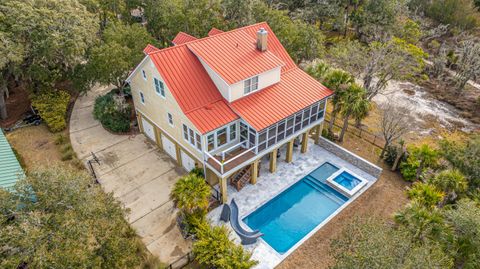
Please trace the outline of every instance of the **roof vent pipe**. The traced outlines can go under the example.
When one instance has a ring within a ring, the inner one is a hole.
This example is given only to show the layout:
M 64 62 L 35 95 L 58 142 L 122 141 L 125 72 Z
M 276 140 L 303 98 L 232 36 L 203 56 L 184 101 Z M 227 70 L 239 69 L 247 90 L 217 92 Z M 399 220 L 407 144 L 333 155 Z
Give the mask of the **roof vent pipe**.
M 257 49 L 262 52 L 267 50 L 267 39 L 268 33 L 264 28 L 260 28 L 257 32 Z

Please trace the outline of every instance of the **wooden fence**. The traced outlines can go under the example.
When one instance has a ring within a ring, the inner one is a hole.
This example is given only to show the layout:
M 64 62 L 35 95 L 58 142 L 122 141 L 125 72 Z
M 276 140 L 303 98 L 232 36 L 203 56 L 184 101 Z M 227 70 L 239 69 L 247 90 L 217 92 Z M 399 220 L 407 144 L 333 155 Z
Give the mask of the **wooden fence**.
M 383 149 L 385 142 L 385 141 L 382 137 L 362 128 L 359 128 L 351 124 L 348 125 L 347 133 L 356 136 L 381 149 Z M 343 121 L 341 121 L 337 118 L 334 123 L 334 126 L 337 130 L 342 128 L 343 124 Z M 327 112 L 325 118 L 325 120 L 324 129 L 328 128 L 328 124 L 330 123 L 331 114 Z

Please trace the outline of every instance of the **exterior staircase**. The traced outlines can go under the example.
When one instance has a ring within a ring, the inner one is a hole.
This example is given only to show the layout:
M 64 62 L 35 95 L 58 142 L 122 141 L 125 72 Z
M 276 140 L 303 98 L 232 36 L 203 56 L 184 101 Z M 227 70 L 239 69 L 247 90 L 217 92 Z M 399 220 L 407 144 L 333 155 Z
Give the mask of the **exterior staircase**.
M 251 165 L 249 165 L 240 170 L 230 177 L 230 184 L 233 186 L 239 191 L 249 182 L 250 182 L 251 176 Z

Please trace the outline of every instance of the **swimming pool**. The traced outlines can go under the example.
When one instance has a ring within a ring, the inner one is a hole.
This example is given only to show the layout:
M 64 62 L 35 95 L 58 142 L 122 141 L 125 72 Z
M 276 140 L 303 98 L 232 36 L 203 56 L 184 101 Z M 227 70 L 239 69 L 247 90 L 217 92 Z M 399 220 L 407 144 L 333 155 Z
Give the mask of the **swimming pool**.
M 265 235 L 261 238 L 268 243 L 271 247 L 281 254 L 285 253 L 298 242 L 346 202 L 348 198 L 326 184 L 325 180 L 338 171 L 340 169 L 329 163 L 324 163 L 315 170 L 262 206 L 247 216 L 242 220 L 253 230 L 259 229 Z

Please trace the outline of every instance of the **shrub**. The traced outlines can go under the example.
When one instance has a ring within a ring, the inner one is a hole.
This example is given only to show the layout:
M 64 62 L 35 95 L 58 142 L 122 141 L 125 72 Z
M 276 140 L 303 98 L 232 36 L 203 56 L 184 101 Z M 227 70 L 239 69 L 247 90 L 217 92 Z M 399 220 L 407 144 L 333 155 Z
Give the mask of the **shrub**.
M 406 161 L 402 162 L 400 165 L 400 170 L 402 175 L 405 180 L 410 181 L 415 181 L 416 177 L 417 170 L 419 166 L 419 162 L 416 158 L 411 155 L 410 154 Z
M 331 141 L 334 141 L 335 139 L 333 132 L 331 134 L 327 129 L 323 129 L 322 132 L 322 137 L 323 137 Z
M 103 96 L 100 96 L 95 99 L 95 102 L 93 114 L 95 119 L 99 120 L 104 128 L 113 132 L 127 132 L 130 128 L 130 123 L 131 107 L 126 103 L 124 98 L 111 92 Z
M 55 144 L 58 145 L 63 145 L 67 140 L 66 136 L 64 134 L 60 133 L 56 135 L 55 140 Z
M 406 161 L 402 162 L 400 166 L 401 172 L 404 178 L 409 181 L 413 181 L 421 178 L 428 168 L 432 168 L 437 166 L 438 160 L 439 155 L 437 150 L 433 149 L 426 144 L 419 147 L 411 147 L 409 150 L 409 154 Z
M 202 177 L 197 176 L 193 174 L 188 174 L 176 182 L 172 191 L 171 195 L 177 206 L 181 211 L 188 214 L 192 214 L 198 210 L 203 211 L 207 211 L 209 203 L 208 199 L 210 195 L 210 188 Z
M 194 175 L 198 177 L 205 178 L 205 177 L 203 169 L 199 167 L 197 167 L 193 168 L 190 172 L 190 174 Z
M 197 231 L 198 239 L 193 245 L 193 249 L 197 261 L 202 265 L 209 267 L 223 269 L 246 269 L 255 266 L 258 262 L 251 259 L 251 253 L 245 251 L 243 247 L 235 244 L 229 240 L 229 234 L 227 230 L 224 226 L 216 226 L 212 227 L 208 223 L 204 223 Z
M 38 111 L 40 115 L 47 125 L 51 132 L 58 132 L 64 130 L 66 127 L 66 114 L 68 106 L 70 100 L 70 96 L 67 92 L 59 90 L 61 91 L 52 91 L 46 92 L 36 95 L 32 99 L 32 104 Z
M 432 208 L 441 202 L 445 194 L 439 190 L 434 186 L 430 184 L 417 182 L 407 191 L 407 193 L 410 199 L 415 200 L 418 204 L 428 208 Z
M 63 161 L 72 160 L 75 154 L 71 148 L 70 150 L 69 150 L 62 152 L 61 156 L 61 160 Z

